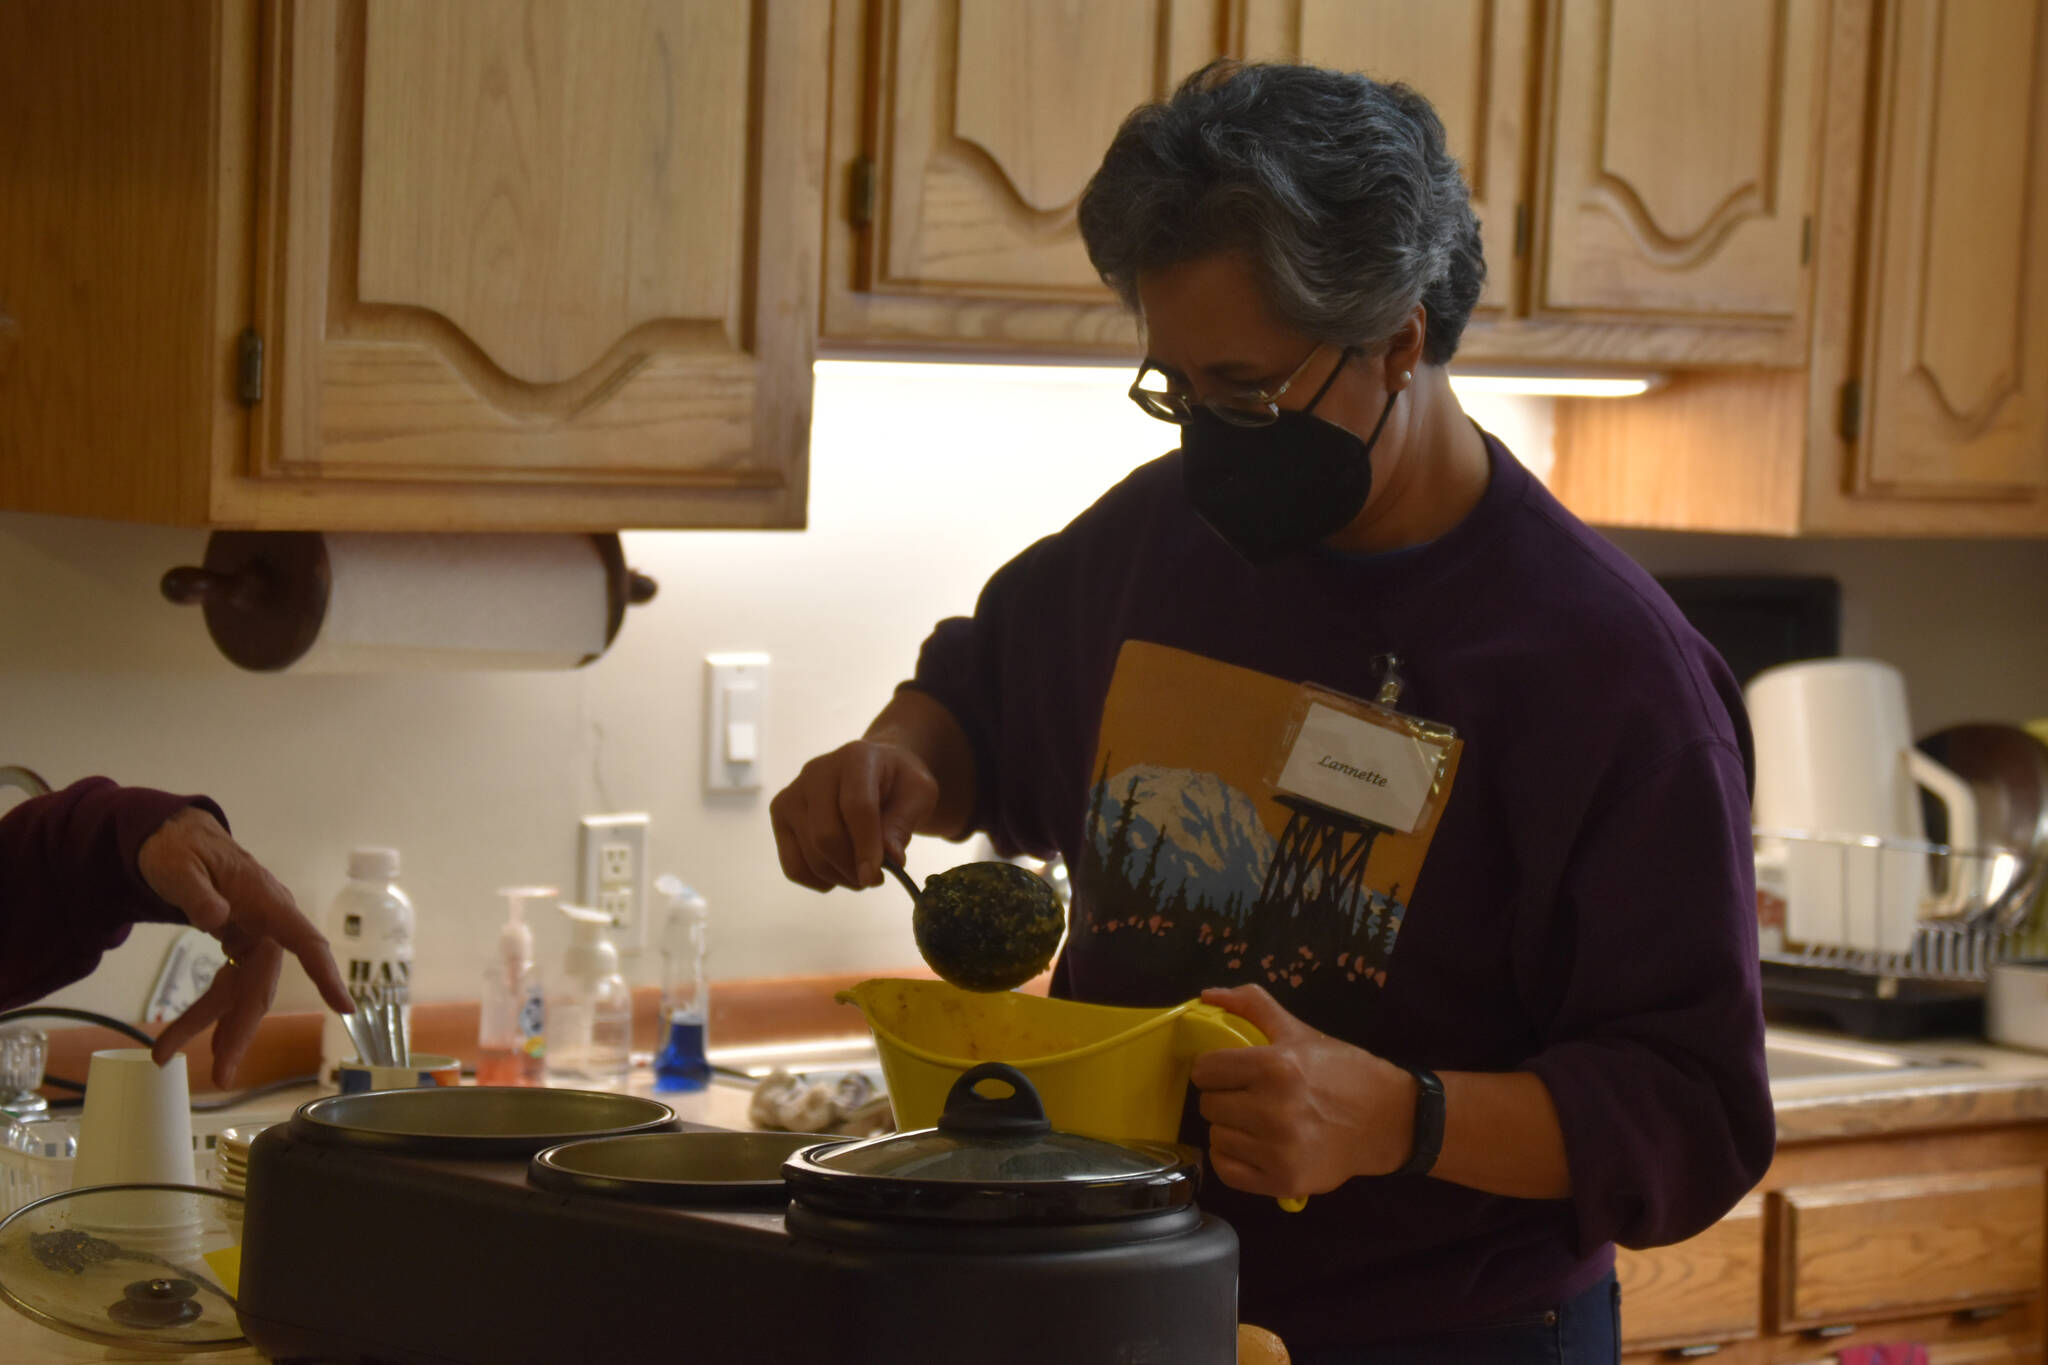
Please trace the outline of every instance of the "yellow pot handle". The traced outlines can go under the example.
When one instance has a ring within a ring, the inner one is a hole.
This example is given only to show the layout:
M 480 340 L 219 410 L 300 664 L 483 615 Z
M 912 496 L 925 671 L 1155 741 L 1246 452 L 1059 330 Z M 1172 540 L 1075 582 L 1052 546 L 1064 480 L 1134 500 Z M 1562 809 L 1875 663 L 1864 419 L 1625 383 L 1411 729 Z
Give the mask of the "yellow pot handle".
M 1188 1005 L 1176 1021 L 1176 1054 L 1187 1060 L 1208 1052 L 1226 1048 L 1267 1046 L 1270 1041 L 1263 1032 L 1247 1020 L 1213 1005 L 1197 1002 Z M 1306 1206 L 1306 1197 L 1277 1197 L 1276 1202 L 1283 1211 L 1300 1213 Z
M 1189 1060 L 1208 1052 L 1227 1048 L 1267 1046 L 1270 1040 L 1252 1023 L 1219 1007 L 1199 1002 L 1188 1004 L 1176 1021 L 1175 1047 L 1177 1056 Z

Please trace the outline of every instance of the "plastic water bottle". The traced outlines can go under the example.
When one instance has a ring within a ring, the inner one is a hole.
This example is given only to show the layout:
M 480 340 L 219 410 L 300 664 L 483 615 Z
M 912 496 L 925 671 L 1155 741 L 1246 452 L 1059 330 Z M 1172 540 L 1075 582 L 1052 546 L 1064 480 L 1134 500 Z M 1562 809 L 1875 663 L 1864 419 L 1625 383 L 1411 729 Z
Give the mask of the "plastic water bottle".
M 703 1090 L 711 1080 L 706 1050 L 706 1025 L 708 1013 L 708 984 L 705 978 L 708 908 L 703 898 L 673 875 L 664 875 L 656 881 L 656 889 L 667 899 L 668 907 L 661 943 L 663 982 L 661 1006 L 662 1038 L 654 1063 L 656 1091 L 668 1092 Z
M 348 881 L 327 910 L 327 937 L 351 992 L 383 987 L 399 990 L 408 1030 L 410 1026 L 409 981 L 412 962 L 415 914 L 412 904 L 396 883 L 400 867 L 399 851 L 382 846 L 353 849 L 347 863 Z M 321 1077 L 332 1079 L 341 1061 L 355 1058 L 356 1049 L 338 1015 L 326 1011 L 322 1030 Z

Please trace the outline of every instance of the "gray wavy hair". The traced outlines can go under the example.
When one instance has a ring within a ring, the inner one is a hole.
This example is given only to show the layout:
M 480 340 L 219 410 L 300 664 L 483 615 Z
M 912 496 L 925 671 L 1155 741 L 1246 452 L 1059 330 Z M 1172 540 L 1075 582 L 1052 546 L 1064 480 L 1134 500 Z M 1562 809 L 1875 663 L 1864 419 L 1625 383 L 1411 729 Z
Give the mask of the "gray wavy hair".
M 1221 251 L 1240 251 L 1251 261 L 1279 318 L 1309 336 L 1347 346 L 1370 347 L 1390 338 L 1419 302 L 1426 312 L 1425 361 L 1441 365 L 1451 360 L 1486 277 L 1479 228 L 1458 166 L 1446 149 L 1442 124 L 1427 100 L 1406 86 L 1316 67 L 1220 60 L 1190 75 L 1169 98 L 1138 107 L 1124 121 L 1078 204 L 1079 226 L 1095 269 L 1135 313 L 1137 274 Z

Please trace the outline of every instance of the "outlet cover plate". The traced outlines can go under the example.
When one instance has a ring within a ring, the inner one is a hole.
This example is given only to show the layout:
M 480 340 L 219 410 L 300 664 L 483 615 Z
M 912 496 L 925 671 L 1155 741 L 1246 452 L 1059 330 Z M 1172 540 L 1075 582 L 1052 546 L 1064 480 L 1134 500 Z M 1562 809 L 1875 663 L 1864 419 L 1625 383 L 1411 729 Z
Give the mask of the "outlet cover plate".
M 579 872 L 575 903 L 603 910 L 613 917 L 612 941 L 621 954 L 643 949 L 647 940 L 646 912 L 649 898 L 648 832 L 650 820 L 646 813 L 617 813 L 585 816 L 579 822 Z

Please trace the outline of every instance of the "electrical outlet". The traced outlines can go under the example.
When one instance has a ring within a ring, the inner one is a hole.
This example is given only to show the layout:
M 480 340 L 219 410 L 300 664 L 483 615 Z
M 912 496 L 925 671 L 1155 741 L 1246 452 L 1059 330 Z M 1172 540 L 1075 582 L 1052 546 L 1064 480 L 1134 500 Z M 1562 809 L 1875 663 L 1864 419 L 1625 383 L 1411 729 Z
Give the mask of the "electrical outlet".
M 634 893 L 630 886 L 606 886 L 601 888 L 595 902 L 595 908 L 611 917 L 615 926 L 628 926 L 636 923 Z
M 621 842 L 606 842 L 600 846 L 599 869 L 599 883 L 601 888 L 612 888 L 631 885 L 634 875 L 634 850 L 632 844 Z
M 579 874 L 576 903 L 599 909 L 613 919 L 612 940 L 621 953 L 635 952 L 647 945 L 646 907 L 649 902 L 648 815 L 642 812 L 584 816 L 579 823 Z

